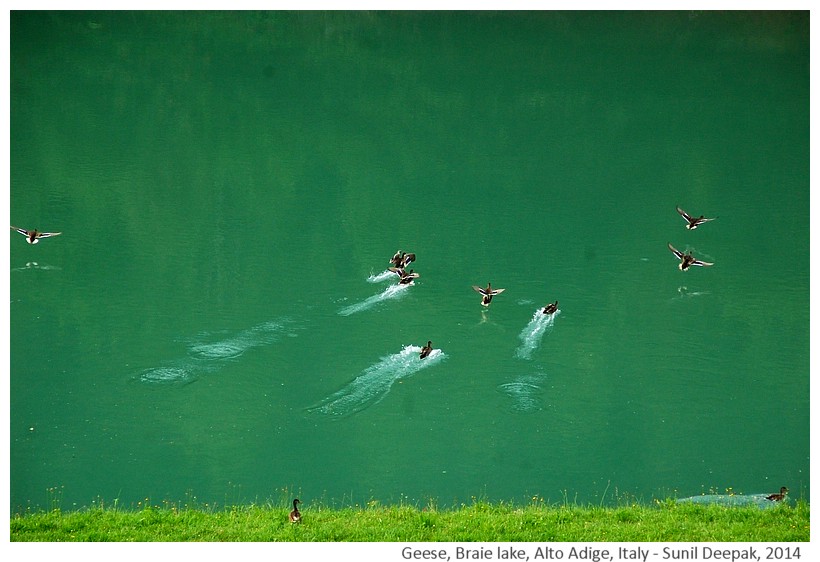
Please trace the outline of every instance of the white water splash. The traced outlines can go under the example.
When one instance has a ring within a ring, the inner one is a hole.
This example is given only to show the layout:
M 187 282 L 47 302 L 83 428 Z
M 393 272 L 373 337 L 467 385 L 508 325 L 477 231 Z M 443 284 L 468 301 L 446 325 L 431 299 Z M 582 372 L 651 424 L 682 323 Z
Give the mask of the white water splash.
M 385 270 L 378 274 L 372 274 L 368 277 L 367 281 L 371 283 L 378 283 L 392 279 L 396 279 L 399 277 L 396 273 L 389 270 Z
M 517 348 L 515 353 L 516 357 L 523 359 L 531 359 L 532 354 L 539 345 L 543 336 L 547 331 L 551 331 L 554 324 L 555 317 L 560 314 L 560 309 L 552 314 L 543 314 L 543 308 L 539 308 L 535 312 L 532 319 L 519 335 L 522 344 Z
M 677 503 L 687 503 L 710 504 L 729 506 L 739 506 L 754 505 L 762 509 L 774 508 L 778 506 L 782 503 L 766 499 L 767 494 L 709 494 L 705 495 L 676 499 Z
M 357 377 L 346 386 L 330 396 L 317 405 L 308 409 L 310 411 L 336 417 L 343 417 L 363 410 L 381 401 L 390 390 L 395 381 L 409 376 L 423 369 L 440 363 L 446 356 L 440 349 L 435 349 L 424 359 L 418 358 L 422 348 L 414 345 L 404 346 L 401 352 L 382 358 L 378 363 L 367 368 Z
M 377 304 L 387 300 L 401 297 L 409 287 L 413 285 L 412 282 L 408 284 L 397 284 L 389 286 L 382 292 L 372 296 L 363 301 L 349 305 L 339 310 L 338 314 L 346 316 L 369 309 Z

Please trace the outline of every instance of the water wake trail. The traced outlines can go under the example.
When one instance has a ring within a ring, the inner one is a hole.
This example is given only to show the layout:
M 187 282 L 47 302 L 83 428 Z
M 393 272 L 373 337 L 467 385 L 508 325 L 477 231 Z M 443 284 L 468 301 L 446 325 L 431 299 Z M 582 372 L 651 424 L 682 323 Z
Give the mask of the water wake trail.
M 385 270 L 378 274 L 372 274 L 368 277 L 367 281 L 371 283 L 378 283 L 392 279 L 397 279 L 397 274 L 389 270 Z
M 381 302 L 387 300 L 401 297 L 412 284 L 395 284 L 388 287 L 383 291 L 360 302 L 349 305 L 339 310 L 338 314 L 346 316 L 369 309 Z
M 188 345 L 188 356 L 175 360 L 166 362 L 164 365 L 143 370 L 134 377 L 139 382 L 152 385 L 165 386 L 181 386 L 189 384 L 199 379 L 200 374 L 217 370 L 220 366 L 239 357 L 248 349 L 268 345 L 276 341 L 284 334 L 294 336 L 294 332 L 289 332 L 291 321 L 288 318 L 265 322 L 241 332 L 232 337 L 214 342 L 197 341 Z
M 544 332 L 551 331 L 554 324 L 554 319 L 561 312 L 559 310 L 552 314 L 542 314 L 542 308 L 538 308 L 535 312 L 532 319 L 519 335 L 522 344 L 517 348 L 515 353 L 516 357 L 523 359 L 531 359 L 532 353 L 539 346 Z
M 208 360 L 223 360 L 237 358 L 250 348 L 268 345 L 277 340 L 288 324 L 287 320 L 265 322 L 242 332 L 230 338 L 220 341 L 209 343 L 196 343 L 189 346 L 189 353 L 193 358 Z
M 325 399 L 319 404 L 308 409 L 308 411 L 336 417 L 344 417 L 363 410 L 381 401 L 390 390 L 395 381 L 409 376 L 423 369 L 440 363 L 446 356 L 440 349 L 435 349 L 424 359 L 419 358 L 421 347 L 413 345 L 407 345 L 400 352 L 384 357 L 377 363 L 367 368 L 357 377 L 346 386 Z
M 199 379 L 198 370 L 200 369 L 183 366 L 168 366 L 166 367 L 159 367 L 147 369 L 141 372 L 138 376 L 138 380 L 143 383 L 159 385 L 175 385 L 180 386 L 192 383 Z
M 766 499 L 768 494 L 706 494 L 708 495 L 695 496 L 676 499 L 677 503 L 687 503 L 710 504 L 729 506 L 739 506 L 754 505 L 762 509 L 775 508 L 782 503 Z
M 149 385 L 166 387 L 171 386 L 183 386 L 190 384 L 199 380 L 201 374 L 214 371 L 214 366 L 191 361 L 187 359 L 168 362 L 164 365 L 143 370 L 134 378 L 138 381 Z

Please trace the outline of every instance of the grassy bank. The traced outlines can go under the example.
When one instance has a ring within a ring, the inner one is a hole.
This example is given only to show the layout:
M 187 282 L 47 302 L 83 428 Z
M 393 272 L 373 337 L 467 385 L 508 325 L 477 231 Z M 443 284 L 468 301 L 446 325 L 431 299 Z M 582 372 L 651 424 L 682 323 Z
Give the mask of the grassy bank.
M 575 542 L 612 541 L 636 542 L 701 541 L 808 542 L 810 537 L 809 504 L 803 500 L 791 505 L 783 504 L 771 509 L 760 509 L 754 506 L 730 507 L 714 505 L 682 504 L 669 501 L 650 506 L 599 507 L 491 504 L 482 502 L 446 510 L 433 510 L 407 506 L 351 508 L 332 508 L 304 505 L 302 525 L 288 522 L 288 508 L 269 506 L 237 506 L 219 510 L 178 509 L 171 507 L 148 507 L 138 510 L 98 508 L 73 512 L 55 511 L 13 515 L 10 522 L 10 541 L 319 541 L 402 542 L 406 541 Z

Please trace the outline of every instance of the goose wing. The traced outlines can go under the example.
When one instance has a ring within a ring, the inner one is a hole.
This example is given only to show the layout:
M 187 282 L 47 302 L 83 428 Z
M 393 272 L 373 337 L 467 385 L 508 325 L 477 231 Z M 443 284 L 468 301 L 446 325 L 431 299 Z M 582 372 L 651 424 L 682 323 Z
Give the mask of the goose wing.
M 684 254 L 672 246 L 671 243 L 668 243 L 668 247 L 671 252 L 679 259 L 683 259 Z
M 676 206 L 676 210 L 686 221 L 691 222 L 693 219 L 689 214 L 678 206 Z

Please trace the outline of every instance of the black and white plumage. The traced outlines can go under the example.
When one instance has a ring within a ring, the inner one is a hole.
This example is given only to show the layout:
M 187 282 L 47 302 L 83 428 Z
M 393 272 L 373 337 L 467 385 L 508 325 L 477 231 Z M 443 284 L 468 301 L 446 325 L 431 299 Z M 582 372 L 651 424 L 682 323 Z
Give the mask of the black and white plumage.
M 407 267 L 411 262 L 415 261 L 416 257 L 415 253 L 408 253 L 398 250 L 391 259 L 390 262 L 394 267 L 403 269 Z
M 34 244 L 38 243 L 41 238 L 46 238 L 56 236 L 61 234 L 61 232 L 41 232 L 36 229 L 32 230 L 28 230 L 20 228 L 13 226 L 9 227 L 22 235 L 26 237 L 26 241 L 30 244 Z
M 690 230 L 694 230 L 700 225 L 708 221 L 714 220 L 718 217 L 711 218 L 707 218 L 702 215 L 698 217 L 694 217 L 690 215 L 685 211 L 678 206 L 676 206 L 677 212 L 687 221 L 686 228 Z
M 420 278 L 420 275 L 412 270 L 406 271 L 405 269 L 397 267 L 389 267 L 388 269 L 395 273 L 399 276 L 398 284 L 408 284 L 412 283 L 414 279 Z
M 481 304 L 488 307 L 494 296 L 504 291 L 506 289 L 494 289 L 491 287 L 491 283 L 488 282 L 487 288 L 482 288 L 478 286 L 473 285 L 472 287 L 475 291 L 479 292 L 482 296 L 482 300 Z
M 673 254 L 681 261 L 678 267 L 682 271 L 686 271 L 691 266 L 708 266 L 715 265 L 711 262 L 707 262 L 694 258 L 690 252 L 685 253 L 678 250 L 668 243 L 668 247 Z

